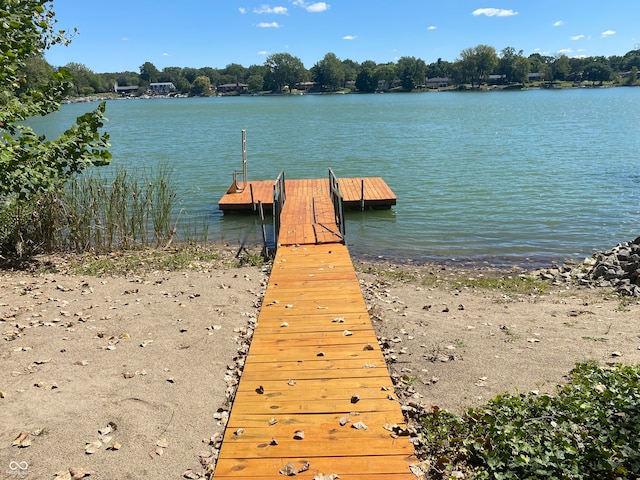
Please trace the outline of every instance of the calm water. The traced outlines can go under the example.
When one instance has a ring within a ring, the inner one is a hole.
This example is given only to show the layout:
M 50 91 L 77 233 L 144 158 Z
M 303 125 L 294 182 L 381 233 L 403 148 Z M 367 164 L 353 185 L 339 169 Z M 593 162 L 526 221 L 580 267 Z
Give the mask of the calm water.
M 241 129 L 247 130 L 248 172 L 249 179 L 274 179 L 282 169 L 287 178 L 325 177 L 329 166 L 340 176 L 382 176 L 398 196 L 398 205 L 387 211 L 349 212 L 347 216 L 347 241 L 353 254 L 442 261 L 448 259 L 512 263 L 546 263 L 571 257 L 582 257 L 640 235 L 640 88 L 548 91 L 261 97 L 114 101 L 107 103 L 108 130 L 111 136 L 113 165 L 139 166 L 165 162 L 176 167 L 184 218 L 197 218 L 209 223 L 210 239 L 238 244 L 244 240 L 259 242 L 259 231 L 254 217 L 220 214 L 216 203 L 231 182 L 231 171 L 241 168 Z M 35 123 L 38 130 L 52 133 L 95 104 L 66 105 L 59 113 Z

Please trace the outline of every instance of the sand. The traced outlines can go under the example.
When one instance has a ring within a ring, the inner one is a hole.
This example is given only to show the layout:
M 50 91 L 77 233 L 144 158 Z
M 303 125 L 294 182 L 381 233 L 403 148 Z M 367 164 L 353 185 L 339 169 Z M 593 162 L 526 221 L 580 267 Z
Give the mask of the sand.
M 199 263 L 179 272 L 158 271 L 120 276 L 76 276 L 65 273 L 34 273 L 3 270 L 0 277 L 0 478 L 79 478 L 90 473 L 90 479 L 138 479 L 203 478 L 214 451 L 212 440 L 224 430 L 217 411 L 228 407 L 228 386 L 239 348 L 247 342 L 245 335 L 256 319 L 268 278 L 268 266 L 231 268 L 218 263 Z M 411 266 L 355 261 L 362 289 L 394 377 L 403 378 L 404 400 L 458 411 L 481 404 L 503 392 L 553 392 L 577 362 L 592 359 L 602 362 L 640 363 L 639 304 L 638 299 L 622 300 L 610 291 L 555 285 L 543 294 L 512 294 L 504 290 L 456 287 L 455 278 L 521 274 L 484 269 L 470 270 L 433 265 Z

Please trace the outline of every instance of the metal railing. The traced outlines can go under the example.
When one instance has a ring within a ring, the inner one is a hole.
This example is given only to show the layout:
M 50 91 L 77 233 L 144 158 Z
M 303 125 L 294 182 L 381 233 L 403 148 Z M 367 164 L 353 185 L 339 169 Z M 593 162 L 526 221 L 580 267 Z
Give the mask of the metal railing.
M 276 248 L 277 249 L 280 226 L 280 218 L 286 198 L 285 183 L 284 171 L 281 171 L 274 183 L 273 192 L 273 213 L 274 235 Z
M 343 240 L 345 235 L 345 225 L 343 203 L 343 197 L 340 191 L 337 178 L 331 168 L 329 168 L 329 173 L 330 195 L 333 205 L 335 217 L 335 221 L 338 227 Z
M 242 167 L 242 171 L 233 171 L 233 191 L 237 192 L 241 192 L 245 189 L 248 182 L 247 177 L 247 166 L 246 143 L 246 131 L 242 129 L 242 160 L 243 164 Z M 238 181 L 238 176 L 242 174 L 242 187 Z

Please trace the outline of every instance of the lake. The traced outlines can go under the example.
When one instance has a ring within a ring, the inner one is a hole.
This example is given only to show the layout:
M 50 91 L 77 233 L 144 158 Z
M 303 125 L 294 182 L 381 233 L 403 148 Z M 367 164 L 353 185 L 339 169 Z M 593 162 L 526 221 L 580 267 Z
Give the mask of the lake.
M 221 214 L 216 203 L 230 185 L 233 171 L 241 169 L 241 129 L 247 131 L 248 179 L 274 179 L 282 169 L 289 179 L 326 177 L 329 167 L 339 176 L 382 176 L 398 197 L 398 204 L 389 210 L 346 213 L 346 240 L 353 255 L 419 261 L 461 261 L 540 265 L 569 258 L 580 258 L 640 236 L 640 88 L 463 92 L 407 94 L 270 96 L 175 99 L 119 100 L 108 101 L 106 130 L 111 134 L 112 168 L 168 164 L 175 169 L 183 221 L 207 222 L 210 240 L 238 245 L 245 240 L 255 244 L 261 241 L 257 219 L 252 216 Z M 57 133 L 96 104 L 65 104 L 59 112 L 32 122 L 39 133 Z

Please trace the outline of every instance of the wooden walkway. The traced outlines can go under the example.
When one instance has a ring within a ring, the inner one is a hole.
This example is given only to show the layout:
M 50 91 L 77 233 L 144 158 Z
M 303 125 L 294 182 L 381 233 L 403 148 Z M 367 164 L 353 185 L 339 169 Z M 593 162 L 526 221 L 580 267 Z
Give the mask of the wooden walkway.
M 405 436 L 394 436 L 391 430 L 404 427 L 404 421 L 382 353 L 379 347 L 347 248 L 341 244 L 282 246 L 277 251 L 261 311 L 226 429 L 215 472 L 214 479 L 249 479 L 256 480 L 279 479 L 289 471 L 296 472 L 296 478 L 312 479 L 319 474 L 337 474 L 341 480 L 407 480 L 417 478 L 410 472 L 409 465 L 417 462 L 412 445 Z
M 329 192 L 329 180 L 288 180 L 285 185 L 286 195 L 280 218 L 279 244 L 262 307 L 226 429 L 215 472 L 214 479 L 241 479 L 263 480 L 294 476 L 302 479 L 325 478 L 351 480 L 409 480 L 415 478 L 408 466 L 417 462 L 412 445 L 403 433 L 406 427 L 383 356 L 378 344 L 349 254 L 340 233 Z M 254 196 L 273 199 L 273 182 L 258 182 L 253 189 Z M 355 194 L 355 187 L 342 180 L 340 186 L 343 196 Z M 236 201 L 249 195 L 246 188 L 242 193 L 227 194 L 221 201 L 221 209 L 228 196 Z M 362 179 L 374 185 L 376 179 Z
M 338 180 L 343 199 L 343 205 L 347 208 L 361 208 L 363 202 L 365 208 L 389 208 L 396 204 L 397 198 L 393 192 L 381 177 L 358 177 L 356 178 L 339 178 Z M 273 187 L 274 183 L 271 179 L 263 181 L 252 181 L 240 192 L 233 192 L 231 187 L 218 202 L 219 209 L 225 212 L 232 211 L 252 211 L 254 205 L 260 201 L 266 209 L 270 210 L 273 205 Z M 314 190 L 318 192 L 325 191 L 328 195 L 329 183 L 328 179 L 284 180 L 288 198 L 290 192 L 299 187 Z

